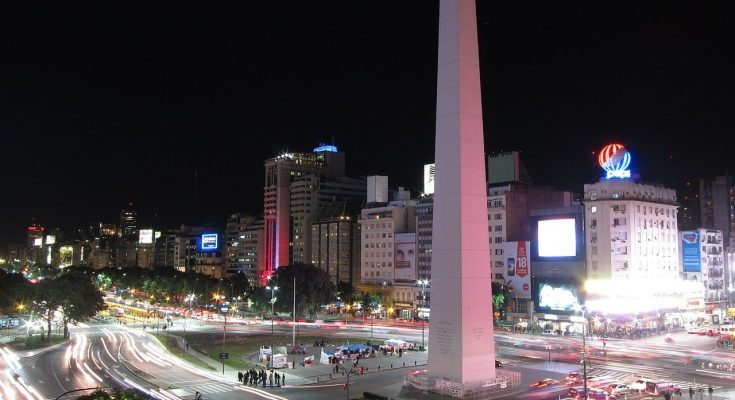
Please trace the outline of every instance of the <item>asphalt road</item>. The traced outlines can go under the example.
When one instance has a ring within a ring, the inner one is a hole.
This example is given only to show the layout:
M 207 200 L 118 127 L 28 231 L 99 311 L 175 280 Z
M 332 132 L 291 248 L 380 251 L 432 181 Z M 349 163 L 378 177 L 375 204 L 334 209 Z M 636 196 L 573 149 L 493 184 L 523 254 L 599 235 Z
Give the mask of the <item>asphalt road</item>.
M 231 377 L 195 368 L 164 351 L 152 337 L 141 330 L 111 323 L 93 322 L 72 328 L 72 343 L 34 356 L 16 359 L 5 349 L 0 350 L 0 395 L 4 399 L 52 399 L 70 390 L 103 386 L 136 387 L 162 399 L 192 399 L 197 391 L 204 393 L 204 399 L 305 399 L 346 398 L 345 378 L 308 385 L 290 385 L 284 388 L 252 388 L 237 384 Z M 731 366 L 735 364 L 735 353 L 713 349 L 715 338 L 677 333 L 672 343 L 666 342 L 661 335 L 637 340 L 588 340 L 588 349 L 591 356 L 588 374 L 594 378 L 592 385 L 603 386 L 615 382 L 626 382 L 639 377 L 677 382 L 682 387 L 686 397 L 688 387 L 713 386 L 716 398 L 734 398 L 735 383 Z M 533 381 L 548 377 L 560 380 L 570 370 L 581 368 L 578 363 L 581 337 L 538 336 L 510 333 L 496 333 L 498 357 L 508 368 L 521 371 L 523 378 L 522 387 L 528 387 Z M 421 343 L 421 327 L 409 323 L 370 327 L 359 320 L 354 323 L 334 322 L 321 326 L 313 324 L 299 324 L 299 334 L 360 337 L 379 339 L 397 338 Z M 353 396 L 364 391 L 380 392 L 399 385 L 408 369 L 396 369 L 350 377 L 349 393 Z M 569 387 L 561 383 L 542 389 L 533 389 L 512 398 L 555 399 L 568 395 Z M 270 332 L 270 323 L 241 324 L 228 322 L 228 334 L 246 334 L 254 332 Z M 222 322 L 187 322 L 187 329 L 220 335 Z M 282 333 L 291 332 L 292 326 L 287 322 L 280 322 L 273 328 Z M 183 329 L 183 322 L 177 322 L 171 332 Z M 317 366 L 309 373 L 313 373 L 328 366 Z M 423 335 L 428 343 L 428 326 Z

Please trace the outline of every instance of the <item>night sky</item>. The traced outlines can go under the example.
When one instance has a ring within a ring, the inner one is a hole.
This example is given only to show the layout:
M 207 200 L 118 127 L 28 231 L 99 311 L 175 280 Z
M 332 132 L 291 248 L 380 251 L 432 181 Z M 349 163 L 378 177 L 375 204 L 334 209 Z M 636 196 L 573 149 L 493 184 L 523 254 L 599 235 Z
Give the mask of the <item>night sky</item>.
M 5 6 L 0 15 L 0 139 L 2 178 L 0 201 L 0 242 L 24 240 L 24 227 L 34 220 L 49 228 L 118 221 L 120 209 L 132 201 L 143 223 L 172 228 L 182 223 L 222 223 L 230 212 L 262 213 L 263 160 L 285 151 L 309 151 L 320 142 L 335 142 L 347 155 L 348 176 L 389 175 L 391 187 L 406 186 L 416 193 L 420 188 L 422 164 L 433 161 L 438 2 L 265 2 L 220 5 L 213 2 L 100 2 Z M 679 188 L 685 180 L 733 171 L 731 138 L 735 128 L 734 12 L 727 5 L 677 1 L 661 2 L 547 3 L 479 0 L 478 9 L 486 152 L 520 150 L 536 183 L 578 191 L 601 176 L 592 153 L 611 141 L 623 142 L 634 156 L 633 167 L 644 179 Z M 199 177 L 199 213 L 194 208 L 194 170 Z

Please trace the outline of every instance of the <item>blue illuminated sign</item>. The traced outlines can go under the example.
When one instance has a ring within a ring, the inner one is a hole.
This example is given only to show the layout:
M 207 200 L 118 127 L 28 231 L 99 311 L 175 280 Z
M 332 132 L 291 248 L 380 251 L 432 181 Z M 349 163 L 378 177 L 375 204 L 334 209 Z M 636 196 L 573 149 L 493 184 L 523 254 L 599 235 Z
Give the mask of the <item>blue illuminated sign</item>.
M 686 231 L 682 233 L 682 239 L 681 243 L 682 247 L 682 266 L 684 272 L 701 272 L 701 253 L 699 241 L 699 232 L 695 231 Z
M 315 153 L 322 152 L 338 152 L 338 150 L 336 146 L 332 145 L 326 145 L 322 144 L 318 147 L 314 148 L 313 152 Z
M 202 234 L 201 239 L 201 249 L 204 250 L 216 250 L 218 247 L 218 234 Z

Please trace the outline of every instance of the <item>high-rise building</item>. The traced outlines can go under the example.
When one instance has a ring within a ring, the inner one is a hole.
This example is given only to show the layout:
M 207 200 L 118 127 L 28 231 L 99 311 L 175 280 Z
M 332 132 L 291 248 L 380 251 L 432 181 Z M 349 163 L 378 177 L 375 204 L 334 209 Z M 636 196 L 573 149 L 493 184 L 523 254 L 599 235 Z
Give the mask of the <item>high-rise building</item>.
M 584 185 L 584 196 L 588 277 L 592 279 L 618 279 L 640 281 L 664 281 L 679 280 L 679 254 L 677 222 L 677 202 L 675 190 L 658 185 L 637 183 L 630 180 L 602 180 L 597 183 Z
M 328 273 L 332 282 L 336 285 L 340 282 L 349 282 L 354 288 L 360 281 L 360 228 L 358 221 L 361 209 L 361 203 L 356 201 L 342 201 L 325 204 L 321 206 L 318 213 L 311 224 L 311 263 L 315 266 L 324 270 Z
M 222 254 L 223 253 L 221 240 L 222 236 L 220 231 L 215 228 L 206 227 L 182 226 L 177 233 L 175 251 L 174 257 L 177 270 L 181 272 L 192 272 L 199 273 L 211 276 L 215 278 L 222 278 L 226 277 Z
M 262 228 L 262 218 L 237 213 L 229 216 L 226 226 L 225 235 L 225 249 L 224 254 L 226 273 L 229 276 L 239 273 L 247 275 L 251 282 L 255 283 L 257 275 L 257 271 L 258 245 L 257 241 L 258 237 L 253 237 L 253 231 L 249 229 L 252 225 L 257 223 L 258 227 Z
M 729 247 L 735 247 L 735 177 L 729 175 L 717 176 L 713 181 L 706 181 L 700 178 L 700 195 L 701 227 L 708 229 L 714 229 L 722 231 L 724 244 Z
M 120 211 L 120 234 L 125 237 L 132 238 L 136 239 L 138 234 L 137 219 L 137 213 L 132 210 L 124 210 L 126 209 Z
M 258 277 L 264 274 L 265 269 L 264 265 L 265 245 L 264 234 L 265 226 L 263 218 L 258 218 L 244 228 L 242 242 L 244 258 L 241 263 L 242 267 L 241 271 L 247 278 L 250 285 L 254 286 L 258 284 Z
M 297 178 L 292 182 L 290 191 L 291 199 L 290 207 L 292 226 L 290 243 L 292 242 L 291 263 L 298 264 L 310 263 L 312 259 L 311 253 L 312 247 L 311 225 L 313 218 L 317 213 L 321 206 L 334 202 L 351 201 L 361 202 L 366 197 L 366 180 L 343 177 L 330 177 L 314 174 L 309 174 Z
M 727 289 L 725 271 L 725 256 L 723 244 L 723 234 L 718 230 L 699 229 L 691 231 L 682 231 L 678 233 L 681 245 L 680 262 L 684 279 L 701 283 L 704 291 L 704 307 L 705 313 L 710 323 L 719 324 L 726 318 L 728 293 Z
M 285 153 L 265 161 L 264 209 L 265 231 L 265 273 L 259 277 L 261 284 L 265 284 L 265 280 L 277 267 L 291 264 L 291 239 L 292 231 L 291 208 L 291 185 L 294 180 L 308 174 L 319 174 L 329 177 L 344 176 L 345 155 L 333 146 L 321 146 L 314 149 L 314 153 Z
M 173 269 L 177 266 L 176 261 L 176 231 L 170 231 L 163 234 L 155 240 L 154 266 L 157 268 L 167 269 L 169 268 Z
M 395 193 L 394 200 L 387 203 L 369 203 L 362 209 L 359 222 L 361 239 L 361 280 L 362 284 L 382 288 L 385 295 L 389 295 L 392 302 L 386 305 L 393 307 L 397 316 L 411 319 L 415 311 L 414 301 L 417 291 L 416 282 L 416 264 L 415 260 L 416 244 L 415 234 L 416 222 L 416 201 L 410 199 L 410 192 L 400 187 Z M 399 234 L 412 234 L 409 236 Z

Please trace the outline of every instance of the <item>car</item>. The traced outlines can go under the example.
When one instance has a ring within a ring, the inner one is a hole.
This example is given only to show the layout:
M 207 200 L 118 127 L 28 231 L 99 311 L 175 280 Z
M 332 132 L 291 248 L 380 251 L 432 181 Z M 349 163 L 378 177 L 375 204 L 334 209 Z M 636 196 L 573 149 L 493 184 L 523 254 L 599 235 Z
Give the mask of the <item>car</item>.
M 635 391 L 642 392 L 646 390 L 647 383 L 650 381 L 647 379 L 639 379 L 634 382 L 628 385 L 631 391 Z
M 543 331 L 543 334 L 548 335 L 553 335 L 554 333 L 555 332 L 551 329 L 547 329 Z
M 558 384 L 560 382 L 558 381 L 550 378 L 546 378 L 541 380 L 530 385 L 529 384 L 530 387 L 539 388 L 543 388 L 552 385 Z
M 576 384 L 581 383 L 583 382 L 583 378 L 582 374 L 578 373 L 571 373 L 567 375 L 566 374 L 565 380 L 567 384 Z
M 631 394 L 631 390 L 629 386 L 624 384 L 612 384 L 608 386 L 608 392 L 612 395 L 617 396 L 627 394 Z
M 706 335 L 709 336 L 716 336 L 720 333 L 717 330 L 709 329 L 706 331 Z
M 501 367 L 502 367 L 502 362 L 500 362 L 500 361 L 496 359 L 495 362 L 495 366 L 496 368 Z

